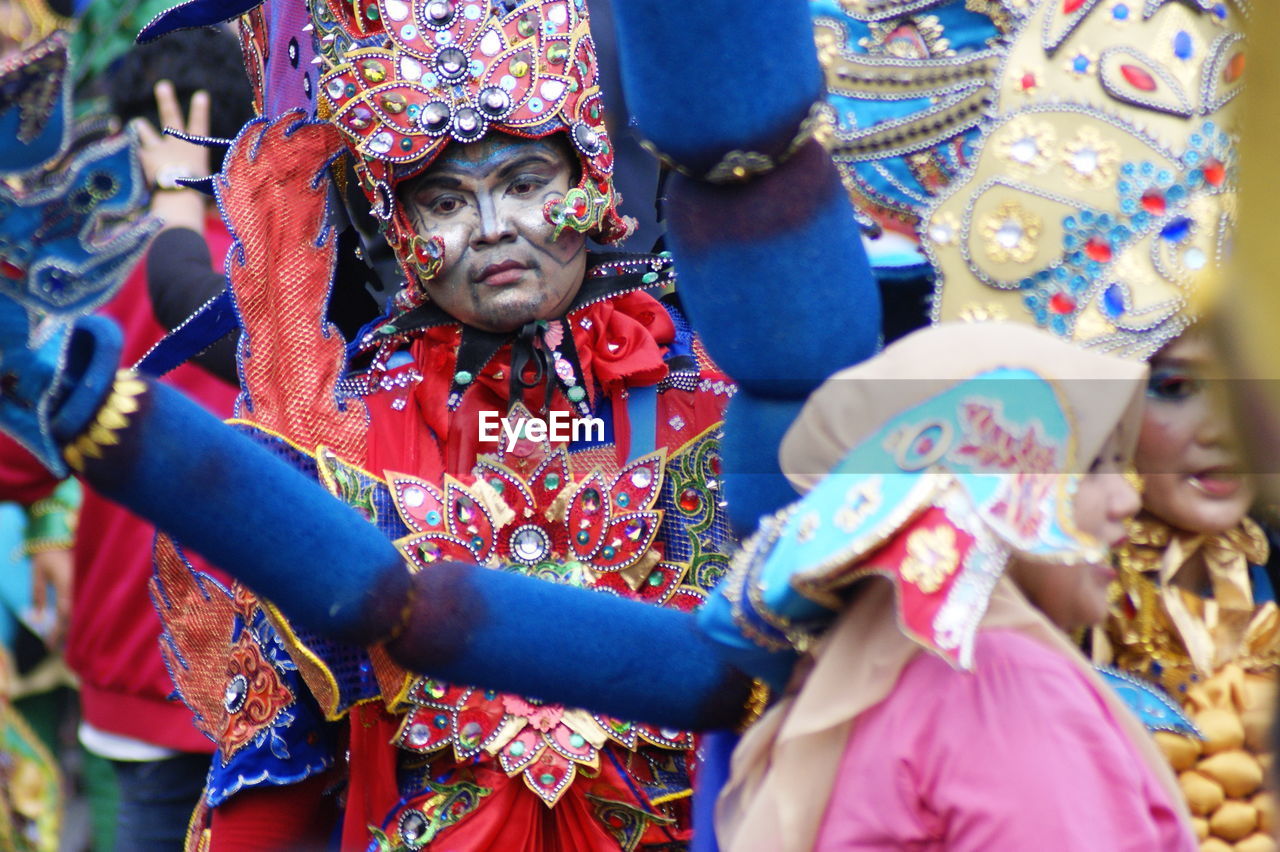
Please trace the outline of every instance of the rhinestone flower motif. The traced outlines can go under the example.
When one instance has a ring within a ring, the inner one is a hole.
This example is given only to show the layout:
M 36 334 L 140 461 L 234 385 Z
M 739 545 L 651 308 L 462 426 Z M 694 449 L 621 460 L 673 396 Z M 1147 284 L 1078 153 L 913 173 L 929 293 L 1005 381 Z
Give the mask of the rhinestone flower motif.
M 1014 172 L 1019 174 L 1034 173 L 1043 173 L 1050 165 L 1055 136 L 1048 123 L 1036 120 L 1029 116 L 1021 116 L 1004 127 L 993 142 L 996 152 L 1011 165 Z
M 979 233 L 985 238 L 985 251 L 992 261 L 999 263 L 1026 263 L 1034 257 L 1036 252 L 1036 242 L 1041 232 L 1042 226 L 1040 218 L 1017 203 L 1004 202 L 992 213 L 984 217 L 979 224 Z
M 1103 138 L 1094 127 L 1082 127 L 1071 140 L 1063 146 L 1063 160 L 1068 182 L 1079 188 L 1101 188 L 1114 184 L 1120 152 L 1116 144 Z
M 935 245 L 951 245 L 957 240 L 960 229 L 960 223 L 957 217 L 949 211 L 943 211 L 936 214 L 930 222 L 927 232 L 930 239 Z
M 570 585 L 598 589 L 629 598 L 684 607 L 687 601 L 675 594 L 688 566 L 662 560 L 661 545 L 655 543 L 663 512 L 654 508 L 664 484 L 665 450 L 644 456 L 608 476 L 599 467 L 575 479 L 563 448 L 547 455 L 525 477 L 496 460 L 484 459 L 476 465 L 472 484 L 447 477 L 443 489 L 415 477 L 388 472 L 387 479 L 397 510 L 412 533 L 396 543 L 418 570 L 429 570 L 436 561 L 453 559 L 474 562 Z M 420 679 L 408 691 L 410 708 L 396 739 L 406 749 L 427 753 L 451 747 L 458 762 L 489 756 L 510 776 L 522 775 L 527 786 L 552 806 L 582 769 L 598 767 L 601 749 L 610 741 L 631 750 L 644 743 L 675 749 L 691 748 L 689 734 L 624 721 L 523 697 Z

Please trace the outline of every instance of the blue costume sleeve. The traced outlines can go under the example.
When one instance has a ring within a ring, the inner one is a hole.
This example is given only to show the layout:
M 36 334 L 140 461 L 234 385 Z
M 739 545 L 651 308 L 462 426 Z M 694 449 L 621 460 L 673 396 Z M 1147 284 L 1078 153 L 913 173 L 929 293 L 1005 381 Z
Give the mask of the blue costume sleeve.
M 84 477 L 99 492 L 149 520 L 274 603 L 300 625 L 354 644 L 369 644 L 395 637 L 386 647 L 398 664 L 430 676 L 543 698 L 667 726 L 690 728 L 722 727 L 737 720 L 750 687 L 750 678 L 726 663 L 718 647 L 701 634 L 692 615 L 471 565 L 449 563 L 411 576 L 396 547 L 372 525 L 286 463 L 165 385 L 146 383 L 116 440 L 85 459 Z M 102 356 L 92 361 L 101 370 L 108 361 Z
M 777 1 L 744 9 L 740 3 L 715 0 L 682 6 L 678 15 L 658 0 L 617 0 L 614 13 L 627 102 L 642 132 L 662 154 L 691 174 L 704 174 L 737 152 L 757 152 L 781 164 L 740 183 L 711 183 L 676 173 L 668 184 L 668 240 L 679 271 L 682 299 L 711 356 L 743 389 L 729 410 L 723 453 L 730 518 L 741 533 L 751 530 L 760 516 L 777 509 L 795 496 L 778 469 L 776 453 L 782 435 L 810 391 L 834 371 L 867 358 L 876 350 L 881 320 L 879 296 L 847 194 L 828 155 L 815 140 L 794 147 L 802 125 L 824 88 L 807 3 Z

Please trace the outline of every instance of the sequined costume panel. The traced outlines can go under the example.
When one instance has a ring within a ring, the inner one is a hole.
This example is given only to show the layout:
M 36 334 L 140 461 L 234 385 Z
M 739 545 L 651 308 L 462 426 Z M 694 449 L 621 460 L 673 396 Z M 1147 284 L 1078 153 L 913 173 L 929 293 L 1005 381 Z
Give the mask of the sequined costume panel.
M 1112 604 L 1105 635 L 1116 667 L 1169 691 L 1198 729 L 1198 736 L 1160 730 L 1153 733 L 1178 775 L 1200 838 L 1208 849 L 1214 840 L 1236 842 L 1252 835 L 1272 814 L 1271 795 L 1262 789 L 1265 770 L 1271 759 L 1270 731 L 1280 655 L 1280 618 L 1266 566 L 1270 545 L 1260 526 L 1250 519 L 1221 535 L 1197 536 L 1177 531 L 1149 517 L 1131 523 L 1129 542 L 1118 552 L 1118 579 L 1112 590 Z M 1185 574 L 1192 568 L 1203 568 L 1203 588 L 1187 588 Z
M 667 374 L 656 386 L 627 388 L 623 407 L 607 394 L 597 395 L 595 409 L 607 421 L 609 436 L 628 435 L 631 455 L 625 459 L 611 440 L 535 444 L 526 440 L 478 457 L 469 475 L 430 475 L 430 453 L 409 454 L 419 472 L 386 471 L 385 481 L 409 534 L 398 541 L 408 560 L 425 571 L 438 560 L 459 559 L 684 610 L 698 606 L 726 569 L 730 538 L 720 495 L 719 420 L 734 387 L 710 365 L 679 313 L 669 311 L 677 332 L 666 349 Z M 418 678 L 397 698 L 400 802 L 377 829 L 372 849 L 420 848 L 434 842 L 474 848 L 551 849 L 572 839 L 586 849 L 632 849 L 687 840 L 691 735 L 519 696 Z M 395 410 L 369 398 L 376 431 L 380 410 Z M 407 388 L 391 385 L 382 394 L 407 399 Z M 508 416 L 516 420 L 528 413 L 518 406 Z

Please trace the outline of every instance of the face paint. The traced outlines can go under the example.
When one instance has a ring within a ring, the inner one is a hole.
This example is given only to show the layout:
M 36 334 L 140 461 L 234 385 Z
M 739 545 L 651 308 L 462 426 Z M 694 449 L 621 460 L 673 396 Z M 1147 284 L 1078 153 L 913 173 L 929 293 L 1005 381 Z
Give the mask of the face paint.
M 450 314 L 467 325 L 491 331 L 511 331 L 534 319 L 561 317 L 579 290 L 586 270 L 585 236 L 566 228 L 557 236 L 543 209 L 564 197 L 574 180 L 574 165 L 564 146 L 549 140 L 524 140 L 495 135 L 477 144 L 452 146 L 426 173 L 400 187 L 400 200 L 421 240 L 438 240 L 444 254 L 435 276 L 421 282 L 429 297 Z

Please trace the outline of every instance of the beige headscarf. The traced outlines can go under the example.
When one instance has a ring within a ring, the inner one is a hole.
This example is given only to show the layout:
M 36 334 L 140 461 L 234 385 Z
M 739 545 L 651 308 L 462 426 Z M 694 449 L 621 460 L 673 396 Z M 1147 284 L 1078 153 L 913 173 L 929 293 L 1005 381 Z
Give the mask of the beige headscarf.
M 922 329 L 897 341 L 874 358 L 836 373 L 813 393 L 783 439 L 780 450 L 781 468 L 798 491 L 806 493 L 854 447 L 897 415 L 985 371 L 1002 368 L 1028 368 L 1055 384 L 1074 429 L 1076 448 L 1073 461 L 1086 469 L 1118 424 L 1129 450 L 1136 442 L 1141 413 L 1142 384 L 1147 372 L 1145 364 L 1098 354 L 1035 329 L 1010 323 L 945 323 Z
M 999 367 L 1028 368 L 1056 384 L 1076 430 L 1076 459 L 1087 466 L 1118 425 L 1130 445 L 1136 438 L 1146 366 L 1085 351 L 1042 332 L 1015 325 L 936 325 L 903 339 L 869 362 L 838 373 L 813 394 L 782 442 L 781 466 L 796 487 L 805 492 L 847 452 L 897 414 L 979 373 Z M 875 578 L 865 587 L 812 653 L 813 666 L 799 692 L 782 699 L 746 734 L 734 754 L 730 778 L 717 807 L 717 837 L 725 850 L 809 850 L 815 842 L 847 738 L 858 716 L 885 699 L 903 668 L 920 649 L 897 625 L 891 584 Z M 1016 629 L 1069 658 L 1096 687 L 1167 793 L 1173 808 L 1184 808 L 1173 773 L 1142 725 L 1106 686 L 1064 634 L 1035 609 L 1007 577 L 998 582 L 982 627 Z

